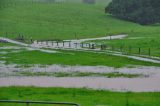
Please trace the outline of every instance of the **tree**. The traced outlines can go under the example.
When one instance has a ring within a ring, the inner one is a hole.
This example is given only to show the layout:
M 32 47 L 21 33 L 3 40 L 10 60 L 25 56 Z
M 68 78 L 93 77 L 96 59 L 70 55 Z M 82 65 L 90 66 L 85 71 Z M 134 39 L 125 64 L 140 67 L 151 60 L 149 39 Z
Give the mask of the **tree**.
M 160 0 L 112 0 L 112 2 L 105 8 L 105 12 L 108 13 L 112 14 L 112 15 L 121 19 L 122 19 L 126 20 L 131 21 L 145 25 L 147 24 L 151 24 L 160 23 Z

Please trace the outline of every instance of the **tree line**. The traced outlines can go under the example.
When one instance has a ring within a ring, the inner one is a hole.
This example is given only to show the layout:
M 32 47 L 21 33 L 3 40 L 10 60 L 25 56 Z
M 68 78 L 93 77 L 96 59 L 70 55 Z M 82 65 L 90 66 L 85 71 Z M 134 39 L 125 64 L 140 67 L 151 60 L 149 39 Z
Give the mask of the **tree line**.
M 160 23 L 160 0 L 112 0 L 112 2 L 105 8 L 105 12 L 108 13 L 109 13 L 118 18 L 126 20 L 131 21 L 142 24 L 143 25 L 153 24 Z

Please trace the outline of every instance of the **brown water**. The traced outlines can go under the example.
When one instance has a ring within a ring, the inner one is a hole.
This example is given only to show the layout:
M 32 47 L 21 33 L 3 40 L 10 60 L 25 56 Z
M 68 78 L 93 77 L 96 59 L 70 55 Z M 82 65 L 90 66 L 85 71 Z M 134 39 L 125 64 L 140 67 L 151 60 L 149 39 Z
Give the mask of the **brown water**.
M 9 77 L 7 78 L 0 78 L 0 86 L 28 86 L 47 87 L 56 87 L 75 88 L 83 88 L 83 87 L 95 89 L 101 89 L 119 91 L 124 91 L 143 92 L 151 92 L 160 91 L 160 85 L 159 80 L 160 82 L 160 77 L 158 78 L 131 78 L 133 79 L 127 78 L 112 78 L 94 77 L 76 77 L 72 78 L 68 77 L 59 78 L 53 77 Z

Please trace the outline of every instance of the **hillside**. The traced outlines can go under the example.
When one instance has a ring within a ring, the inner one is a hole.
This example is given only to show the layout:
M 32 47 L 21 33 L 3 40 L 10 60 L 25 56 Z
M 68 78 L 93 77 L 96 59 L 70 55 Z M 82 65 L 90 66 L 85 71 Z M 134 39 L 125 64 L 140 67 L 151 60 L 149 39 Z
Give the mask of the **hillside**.
M 109 35 L 119 34 L 123 33 L 128 34 L 131 36 L 156 36 L 159 31 L 160 26 L 142 26 L 137 24 L 119 20 L 110 16 L 109 14 L 105 14 L 104 10 L 107 5 L 110 1 L 111 0 L 99 0 L 95 5 L 81 3 L 79 2 L 71 2 L 74 0 L 70 0 L 67 2 L 46 3 L 42 2 L 32 2 L 32 0 L 2 0 L 1 3 L 2 4 L 0 10 L 0 26 L 1 24 L 0 31 L 0 35 L 2 36 L 6 36 L 7 34 L 7 37 L 14 38 L 20 34 L 25 36 L 26 38 L 41 39 L 39 40 L 58 39 L 62 40 L 65 39 L 86 38 L 93 37 L 97 37 Z

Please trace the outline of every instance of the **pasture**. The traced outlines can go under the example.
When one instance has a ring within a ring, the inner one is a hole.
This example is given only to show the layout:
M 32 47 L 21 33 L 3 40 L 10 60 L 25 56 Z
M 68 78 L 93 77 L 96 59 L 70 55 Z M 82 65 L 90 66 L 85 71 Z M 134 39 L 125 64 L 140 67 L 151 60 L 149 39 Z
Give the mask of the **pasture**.
M 73 102 L 81 104 L 81 106 L 124 106 L 158 106 L 160 102 L 160 94 L 159 92 L 143 93 L 122 92 L 115 92 L 100 90 L 95 90 L 83 88 L 82 89 L 66 88 L 48 88 L 28 87 L 20 87 L 17 86 L 13 87 L 0 87 L 0 92 L 1 90 L 0 97 L 1 101 L 3 99 L 10 100 L 15 99 L 20 100 L 18 99 L 25 100 L 31 100 L 35 101 L 39 100 L 46 101 L 52 101 L 63 102 L 61 101 Z

